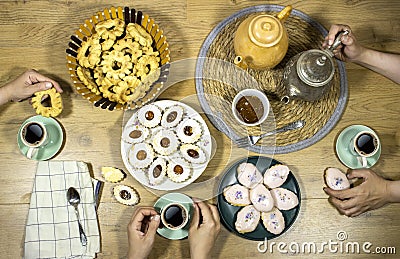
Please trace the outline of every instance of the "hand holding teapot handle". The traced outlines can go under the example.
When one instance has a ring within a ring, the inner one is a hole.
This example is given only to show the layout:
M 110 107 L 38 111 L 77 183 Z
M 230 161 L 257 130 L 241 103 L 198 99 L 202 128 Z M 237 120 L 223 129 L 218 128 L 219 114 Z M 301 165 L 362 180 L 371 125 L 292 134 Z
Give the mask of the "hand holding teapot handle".
M 327 49 L 331 52 L 332 52 L 332 56 L 333 56 L 333 52 L 342 42 L 342 37 L 349 34 L 349 30 L 344 30 L 339 33 L 335 39 L 335 40 L 332 45 Z

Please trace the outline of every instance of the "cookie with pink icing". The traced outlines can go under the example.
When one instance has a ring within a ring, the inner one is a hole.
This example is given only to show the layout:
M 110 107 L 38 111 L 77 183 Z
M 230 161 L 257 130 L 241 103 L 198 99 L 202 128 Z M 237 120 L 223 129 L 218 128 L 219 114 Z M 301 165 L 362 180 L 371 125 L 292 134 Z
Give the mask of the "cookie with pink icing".
M 286 180 L 288 176 L 290 171 L 288 167 L 288 166 L 280 164 L 273 166 L 266 170 L 264 174 L 264 183 L 267 187 L 272 188 L 276 188 L 281 186 Z
M 346 175 L 340 169 L 336 168 L 327 168 L 325 171 L 325 181 L 328 187 L 334 190 L 344 190 L 350 188 L 350 183 Z
M 237 168 L 237 178 L 239 182 L 240 183 L 244 186 L 251 189 L 263 181 L 263 177 L 259 170 L 256 167 L 256 166 L 251 163 L 241 163 Z
M 250 190 L 250 198 L 251 202 L 258 211 L 262 212 L 266 212 L 270 211 L 273 207 L 274 205 L 274 201 L 271 195 L 269 190 L 262 184 L 258 184 L 257 186 Z
M 289 210 L 295 207 L 299 204 L 298 197 L 291 191 L 287 189 L 283 188 L 276 188 L 271 190 L 270 191 L 270 192 L 274 200 L 274 205 L 280 210 Z
M 250 204 L 251 202 L 249 198 L 249 189 L 239 184 L 235 184 L 224 188 L 223 194 L 228 203 L 229 203 L 234 206 L 245 206 Z
M 246 233 L 251 232 L 255 230 L 260 220 L 260 213 L 253 205 L 250 205 L 243 207 L 237 214 L 235 225 L 236 230 L 240 233 Z
M 285 220 L 281 211 L 274 207 L 271 211 L 267 212 L 263 212 L 261 215 L 262 221 L 264 226 L 267 230 L 268 231 L 276 235 L 282 233 L 285 227 Z

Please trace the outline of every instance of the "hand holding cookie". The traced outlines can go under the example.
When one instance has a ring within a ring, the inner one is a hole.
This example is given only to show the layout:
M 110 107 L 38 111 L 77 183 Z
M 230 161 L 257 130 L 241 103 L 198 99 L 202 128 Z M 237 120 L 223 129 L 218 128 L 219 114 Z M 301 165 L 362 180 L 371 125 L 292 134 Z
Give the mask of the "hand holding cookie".
M 1 88 L 0 101 L 0 105 L 10 101 L 21 101 L 30 98 L 34 93 L 50 89 L 53 87 L 57 90 L 58 94 L 63 92 L 59 84 L 55 81 L 43 75 L 32 69 L 25 72 L 18 77 Z
M 335 190 L 331 188 L 324 188 L 324 191 L 330 196 L 329 200 L 333 206 L 335 206 L 340 213 L 347 216 L 354 217 L 359 215 L 367 211 L 379 208 L 390 202 L 391 202 L 391 196 L 389 188 L 390 181 L 386 180 L 370 169 L 357 169 L 353 170 L 350 170 L 347 176 L 348 179 L 353 179 L 358 178 L 362 179 L 362 183 L 355 187 L 343 190 L 344 189 Z

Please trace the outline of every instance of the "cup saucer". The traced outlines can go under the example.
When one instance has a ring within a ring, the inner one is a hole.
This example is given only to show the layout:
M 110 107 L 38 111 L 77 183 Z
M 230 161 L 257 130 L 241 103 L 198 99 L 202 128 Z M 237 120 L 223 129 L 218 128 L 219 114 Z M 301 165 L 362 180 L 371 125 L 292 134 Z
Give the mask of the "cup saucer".
M 358 133 L 362 131 L 368 131 L 375 132 L 370 128 L 363 125 L 351 125 L 343 130 L 339 135 L 336 142 L 336 153 L 340 161 L 346 166 L 352 169 L 364 168 L 361 163 L 357 157 L 352 154 L 349 149 L 349 144 L 352 138 Z M 367 158 L 367 165 L 365 168 L 369 168 L 373 166 L 379 159 L 381 152 L 381 146 L 378 151 L 372 156 Z
M 188 211 L 190 216 L 188 223 L 181 229 L 177 230 L 172 230 L 165 227 L 161 228 L 158 228 L 157 233 L 162 236 L 168 239 L 173 240 L 185 239 L 188 235 L 191 220 L 193 212 L 193 200 L 186 195 L 179 193 L 167 193 L 159 198 L 154 205 L 155 210 L 160 213 L 161 209 L 169 204 L 174 203 L 178 203 L 185 207 Z
M 34 157 L 31 158 L 34 160 L 47 160 L 51 158 L 58 153 L 63 143 L 63 131 L 59 123 L 55 119 L 50 117 L 48 118 L 40 115 L 36 115 L 27 119 L 21 126 L 17 136 L 17 140 L 18 146 L 22 154 L 26 157 L 28 151 L 28 147 L 23 143 L 20 137 L 20 132 L 22 128 L 25 124 L 29 122 L 34 121 L 42 122 L 45 126 L 50 136 L 50 140 L 46 146 L 40 148 Z

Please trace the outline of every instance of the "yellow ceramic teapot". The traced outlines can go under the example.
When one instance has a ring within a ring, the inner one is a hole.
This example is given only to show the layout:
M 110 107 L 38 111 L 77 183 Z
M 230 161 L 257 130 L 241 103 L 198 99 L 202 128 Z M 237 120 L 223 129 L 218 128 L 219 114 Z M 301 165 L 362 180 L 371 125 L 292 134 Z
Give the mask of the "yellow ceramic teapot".
M 276 17 L 266 14 L 254 14 L 245 19 L 239 26 L 235 34 L 234 41 L 234 46 L 236 55 L 234 63 L 240 67 L 245 68 L 249 67 L 255 69 L 263 69 L 275 67 L 284 57 L 288 49 L 288 35 L 283 23 L 291 13 L 292 7 L 289 5 L 284 8 Z

